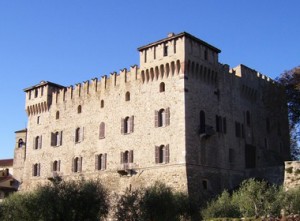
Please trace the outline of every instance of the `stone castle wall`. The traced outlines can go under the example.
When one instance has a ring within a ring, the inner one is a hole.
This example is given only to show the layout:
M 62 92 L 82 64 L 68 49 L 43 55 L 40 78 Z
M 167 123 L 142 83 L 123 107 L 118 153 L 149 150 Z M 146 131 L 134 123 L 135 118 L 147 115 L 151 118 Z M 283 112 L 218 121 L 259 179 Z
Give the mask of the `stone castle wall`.
M 187 191 L 197 198 L 237 186 L 242 179 L 255 176 L 267 177 L 268 172 L 263 172 L 265 168 L 271 168 L 282 165 L 284 159 L 289 159 L 289 144 L 287 115 L 283 90 L 270 79 L 243 65 L 230 70 L 228 66 L 218 63 L 218 54 L 220 50 L 186 33 L 176 35 L 171 35 L 167 38 L 139 48 L 140 56 L 140 67 L 136 66 L 106 76 L 67 87 L 45 82 L 26 89 L 26 108 L 28 119 L 26 150 L 21 189 L 31 189 L 36 183 L 45 182 L 53 176 L 52 168 L 54 161 L 60 161 L 59 175 L 66 179 L 81 178 L 98 178 L 114 192 L 118 192 L 124 189 L 153 184 L 157 180 L 164 182 L 178 190 Z M 170 123 L 161 127 L 155 127 L 156 112 L 162 109 L 170 109 Z M 132 172 L 121 171 L 122 166 L 120 153 L 133 150 Z M 161 145 L 169 146 L 169 162 L 157 163 L 155 148 Z M 134 116 L 134 124 L 133 133 L 121 134 L 122 119 Z M 106 170 L 95 170 L 95 158 L 96 154 L 107 154 Z M 62 132 L 62 144 L 57 146 L 51 145 L 51 133 Z M 72 168 L 74 157 L 82 157 L 82 171 L 74 173 Z M 83 141 L 75 142 L 75 128 L 83 129 Z M 205 133 L 201 132 L 200 111 L 205 112 Z M 40 164 L 40 176 L 32 176 L 34 164 Z M 105 137 L 99 137 L 100 122 L 105 122 Z M 37 136 L 42 136 L 42 148 L 36 148 L 35 141 Z M 235 132 L 239 123 L 239 137 Z M 125 97 L 130 92 L 130 100 Z M 79 105 L 82 112 L 77 113 Z

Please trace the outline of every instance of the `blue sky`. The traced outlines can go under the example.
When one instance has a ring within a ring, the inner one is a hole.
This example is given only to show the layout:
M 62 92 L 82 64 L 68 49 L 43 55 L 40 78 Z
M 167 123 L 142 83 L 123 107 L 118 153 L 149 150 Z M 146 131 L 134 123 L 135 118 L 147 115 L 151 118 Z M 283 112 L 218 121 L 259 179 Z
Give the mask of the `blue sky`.
M 139 63 L 137 48 L 144 45 L 163 38 L 170 32 L 179 33 L 185 31 L 221 49 L 220 62 L 228 64 L 232 67 L 242 63 L 274 79 L 284 71 L 300 65 L 300 0 L 294 0 L 205 0 L 153 0 L 149 1 L 133 0 L 113 0 L 109 1 L 93 0 L 50 0 L 46 1 L 36 0 L 0 0 L 0 66 L 1 82 L 0 93 L 1 97 L 0 120 L 0 159 L 12 158 L 15 141 L 15 131 L 25 128 L 27 123 L 27 118 L 25 112 L 25 95 L 22 89 L 36 84 L 43 80 L 50 81 L 67 86 L 107 74 Z

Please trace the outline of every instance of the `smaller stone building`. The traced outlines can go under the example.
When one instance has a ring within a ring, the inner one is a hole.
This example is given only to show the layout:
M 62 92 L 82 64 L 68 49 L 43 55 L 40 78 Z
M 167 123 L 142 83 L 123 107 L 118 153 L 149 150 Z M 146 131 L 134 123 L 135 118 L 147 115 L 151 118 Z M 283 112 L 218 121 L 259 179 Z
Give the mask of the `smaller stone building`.
M 295 188 L 299 188 L 300 186 L 300 161 L 286 161 L 285 164 L 284 185 L 285 190 L 293 189 Z
M 13 175 L 13 159 L 4 159 L 0 160 L 0 203 L 2 199 L 6 197 L 11 193 L 16 191 L 18 183 L 17 182 L 14 178 Z

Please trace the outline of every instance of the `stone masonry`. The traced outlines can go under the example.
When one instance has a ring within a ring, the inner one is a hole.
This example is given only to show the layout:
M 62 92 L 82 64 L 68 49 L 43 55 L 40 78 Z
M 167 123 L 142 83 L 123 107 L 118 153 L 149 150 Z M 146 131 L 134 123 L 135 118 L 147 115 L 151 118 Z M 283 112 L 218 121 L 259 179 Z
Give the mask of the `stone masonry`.
M 177 190 L 186 192 L 200 200 L 208 195 L 218 193 L 225 188 L 230 189 L 236 187 L 244 178 L 253 177 L 266 179 L 272 182 L 283 182 L 283 162 L 290 159 L 287 111 L 283 89 L 272 80 L 254 70 L 242 65 L 232 69 L 218 61 L 219 49 L 187 33 L 171 34 L 166 38 L 138 48 L 140 55 L 140 66 L 132 66 L 130 70 L 122 69 L 119 74 L 114 73 L 67 87 L 45 81 L 24 90 L 26 94 L 26 110 L 28 117 L 28 129 L 16 132 L 15 165 L 15 176 L 20 182 L 20 190 L 30 190 L 38 183 L 44 183 L 55 176 L 59 176 L 63 179 L 98 178 L 113 192 L 121 192 L 127 188 L 134 188 L 150 185 L 157 181 L 161 181 Z M 23 145 L 17 145 L 21 138 L 25 141 Z

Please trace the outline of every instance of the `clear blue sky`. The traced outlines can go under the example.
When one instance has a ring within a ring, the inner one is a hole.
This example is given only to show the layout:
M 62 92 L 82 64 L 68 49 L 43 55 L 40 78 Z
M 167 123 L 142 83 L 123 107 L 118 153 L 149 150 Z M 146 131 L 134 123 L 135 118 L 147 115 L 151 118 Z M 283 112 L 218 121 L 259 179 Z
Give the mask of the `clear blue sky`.
M 36 84 L 43 80 L 50 81 L 67 86 L 107 74 L 135 64 L 139 64 L 138 47 L 160 39 L 166 37 L 169 32 L 179 33 L 185 31 L 221 49 L 220 62 L 228 64 L 232 67 L 242 63 L 274 79 L 284 71 L 300 65 L 300 0 L 205 0 L 144 0 L 112 0 L 108 1 L 94 0 L 44 0 L 0 0 L 0 70 L 1 82 L 0 93 L 1 97 L 0 120 L 0 159 L 12 158 L 15 141 L 15 131 L 26 127 L 27 119 L 25 112 L 25 95 L 22 89 Z

